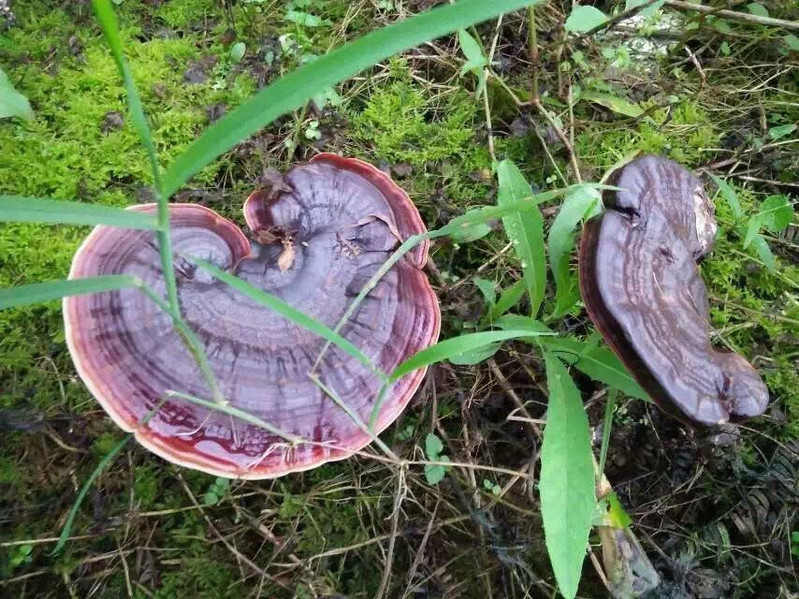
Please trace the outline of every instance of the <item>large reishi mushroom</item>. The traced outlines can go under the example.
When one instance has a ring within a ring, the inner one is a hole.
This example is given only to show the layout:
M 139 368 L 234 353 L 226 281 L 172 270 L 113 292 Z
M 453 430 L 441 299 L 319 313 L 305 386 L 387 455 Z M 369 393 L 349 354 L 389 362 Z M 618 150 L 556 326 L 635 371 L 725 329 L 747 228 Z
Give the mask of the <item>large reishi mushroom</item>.
M 768 404 L 768 391 L 757 371 L 739 354 L 714 349 L 710 341 L 709 310 L 707 294 L 696 263 L 711 249 L 716 229 L 713 204 L 705 194 L 699 179 L 679 164 L 662 157 L 644 156 L 629 163 L 611 175 L 609 183 L 622 190 L 604 193 L 605 212 L 587 222 L 580 248 L 579 267 L 581 292 L 589 315 L 603 337 L 661 409 L 690 425 L 712 425 L 726 422 L 731 418 L 751 417 L 761 414 Z
M 175 398 L 166 402 L 146 421 L 168 389 L 210 399 L 211 391 L 196 362 L 171 324 L 171 318 L 134 288 L 64 299 L 66 338 L 77 371 L 93 395 L 120 427 L 133 432 L 142 445 L 171 462 L 224 477 L 269 478 L 345 458 L 366 445 L 371 438 L 308 377 L 325 341 L 246 297 L 179 256 L 202 257 L 333 328 L 362 287 L 403 239 L 426 230 L 420 216 L 407 194 L 383 173 L 365 162 L 324 153 L 271 181 L 270 187 L 253 193 L 245 203 L 245 218 L 254 238 L 252 243 L 235 224 L 202 206 L 186 204 L 169 205 L 181 314 L 202 342 L 221 393 L 231 406 L 307 441 L 291 447 L 283 438 L 225 413 Z M 364 352 L 379 369 L 389 373 L 408 356 L 435 343 L 441 326 L 437 299 L 422 269 L 429 253 L 426 242 L 401 260 L 378 282 L 340 333 Z M 120 273 L 137 276 L 162 295 L 166 291 L 154 233 L 98 226 L 92 232 L 74 256 L 70 279 Z M 381 382 L 375 374 L 335 346 L 329 347 L 315 372 L 319 379 L 368 423 Z M 376 430 L 383 430 L 402 412 L 422 380 L 425 370 L 417 370 L 392 384 L 380 409 Z M 155 212 L 152 203 L 132 209 Z

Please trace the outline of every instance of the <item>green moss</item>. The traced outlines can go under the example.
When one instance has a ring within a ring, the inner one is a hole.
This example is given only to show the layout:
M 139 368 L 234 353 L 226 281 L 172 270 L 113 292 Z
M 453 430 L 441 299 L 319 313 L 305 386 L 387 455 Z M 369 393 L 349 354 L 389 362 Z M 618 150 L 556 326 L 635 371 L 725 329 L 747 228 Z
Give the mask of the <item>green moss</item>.
M 84 28 L 74 31 L 84 48 L 74 57 L 68 50 L 68 34 L 76 29 L 68 14 L 58 9 L 42 14 L 33 10 L 19 14 L 22 27 L 9 30 L 11 60 L 21 64 L 10 73 L 33 106 L 37 117 L 30 123 L 5 120 L 0 122 L 0 193 L 84 200 L 122 207 L 136 202 L 136 191 L 151 184 L 152 176 L 144 151 L 126 115 L 122 128 L 102 127 L 107 112 L 125 113 L 124 96 L 117 69 L 102 39 Z M 198 85 L 187 85 L 182 75 L 190 61 L 201 57 L 199 38 L 189 36 L 140 42 L 134 37 L 138 29 L 134 26 L 123 30 L 124 45 L 148 115 L 161 160 L 166 166 L 208 125 L 205 107 L 219 102 L 233 107 L 251 94 L 255 86 L 248 76 L 240 74 L 223 78 L 221 88 L 212 81 Z M 91 404 L 81 385 L 71 384 L 71 369 L 61 331 L 59 302 L 43 305 L 0 313 L 0 386 L 3 390 L 0 407 L 26 401 L 45 411 L 61 399 L 67 409 Z M 0 229 L 0 286 L 18 285 L 66 277 L 72 256 L 89 229 L 83 228 L 6 223 Z M 214 186 L 217 174 L 229 165 L 224 158 L 198 173 L 192 184 Z M 21 58 L 46 61 L 54 48 L 59 49 L 59 68 L 51 72 Z M 41 32 L 53 29 L 59 36 Z
M 718 147 L 720 134 L 715 128 L 706 112 L 700 107 L 688 101 L 683 101 L 672 107 L 670 116 L 666 109 L 656 110 L 650 117 L 642 119 L 635 128 L 626 123 L 622 126 L 617 123 L 588 123 L 575 138 L 575 150 L 582 161 L 598 169 L 607 169 L 623 158 L 635 152 L 659 154 L 664 154 L 679 162 L 688 165 L 700 163 L 706 156 L 706 149 Z

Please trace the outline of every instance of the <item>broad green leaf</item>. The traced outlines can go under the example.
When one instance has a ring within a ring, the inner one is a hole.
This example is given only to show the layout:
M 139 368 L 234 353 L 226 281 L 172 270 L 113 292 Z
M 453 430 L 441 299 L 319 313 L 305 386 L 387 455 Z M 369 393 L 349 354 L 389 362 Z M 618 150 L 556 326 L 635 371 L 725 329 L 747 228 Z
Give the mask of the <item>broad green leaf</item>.
M 574 279 L 570 271 L 570 254 L 574 246 L 574 235 L 573 231 L 583 218 L 593 216 L 599 209 L 601 204 L 599 192 L 594 189 L 580 186 L 567 195 L 550 229 L 548 239 L 549 260 L 556 284 L 556 304 L 553 317 L 561 316 L 570 310 L 579 298 Z
M 580 97 L 584 100 L 596 103 L 622 115 L 635 118 L 641 116 L 645 110 L 638 105 L 627 100 L 610 93 L 594 92 L 595 91 L 583 91 Z
M 491 321 L 498 319 L 517 304 L 524 294 L 525 290 L 524 280 L 521 279 L 501 292 L 500 296 L 496 303 L 492 308 L 488 315 L 488 320 Z
M 322 90 L 332 86 L 393 55 L 428 41 L 507 12 L 526 6 L 537 4 L 542 0 L 462 0 L 450 5 L 435 8 L 410 18 L 394 23 L 329 52 L 322 57 L 295 70 L 261 91 L 212 125 L 174 162 L 164 176 L 164 193 L 169 197 L 192 176 L 221 154 L 285 113 L 301 107 Z
M 245 43 L 241 42 L 237 42 L 231 47 L 230 52 L 230 56 L 233 63 L 239 63 L 243 58 L 246 52 L 246 47 Z
M 389 380 L 394 381 L 419 368 L 425 367 L 431 364 L 447 360 L 451 357 L 478 349 L 498 342 L 549 333 L 538 333 L 527 330 L 522 330 L 508 329 L 510 330 L 471 333 L 448 339 L 418 352 L 400 364 L 390 375 Z
M 370 369 L 374 371 L 375 367 L 364 353 L 349 341 L 325 325 L 286 303 L 274 295 L 265 292 L 251 285 L 245 281 L 220 269 L 207 261 L 186 255 L 186 259 L 208 272 L 216 278 L 260 304 L 272 310 L 297 325 L 310 331 L 333 344 Z
M 473 282 L 479 289 L 484 298 L 487 311 L 489 311 L 494 305 L 496 301 L 495 283 L 492 281 L 478 277 L 474 277 Z
M 29 120 L 33 118 L 34 114 L 26 97 L 16 91 L 4 71 L 0 68 L 0 118 L 18 117 Z
M 751 245 L 753 246 L 759 257 L 768 270 L 772 272 L 776 270 L 776 264 L 774 256 L 765 238 L 758 233 L 752 238 Z
M 749 13 L 756 16 L 765 17 L 770 17 L 769 13 L 765 6 L 759 3 L 751 3 L 747 5 L 747 9 Z
M 0 221 L 11 222 L 26 222 L 83 225 L 102 225 L 135 229 L 155 230 L 157 226 L 156 218 L 150 214 L 101 205 L 57 200 L 11 196 L 0 196 Z
M 799 37 L 793 34 L 787 34 L 782 38 L 789 49 L 790 50 L 795 52 L 799 52 Z
M 579 392 L 564 365 L 553 355 L 544 353 L 549 391 L 547 421 L 543 435 L 539 489 L 546 546 L 560 591 L 567 599 L 572 599 L 576 596 L 596 503 L 594 485 L 594 474 L 589 424 Z
M 481 363 L 497 353 L 501 347 L 501 343 L 495 343 L 455 355 L 449 357 L 449 361 L 453 364 L 458 365 L 472 365 Z
M 543 300 L 546 281 L 546 255 L 543 230 L 543 218 L 539 210 L 531 210 L 523 214 L 513 214 L 502 217 L 507 235 L 512 242 L 516 253 L 520 261 L 526 288 L 531 305 L 531 316 L 535 317 L 538 313 Z M 516 165 L 511 160 L 503 160 L 497 167 L 499 184 L 498 199 L 499 207 L 523 200 L 531 195 L 531 188 Z
M 794 210 L 793 206 L 786 196 L 782 195 L 773 195 L 768 197 L 763 201 L 758 215 L 763 226 L 771 231 L 776 233 L 781 231 L 787 227 L 792 221 Z
M 445 476 L 450 466 L 446 466 L 437 464 L 426 464 L 424 469 L 426 481 L 432 486 L 437 485 Z M 450 462 L 449 456 L 441 456 L 433 461 Z
M 462 77 L 465 73 L 472 71 L 478 74 L 481 69 L 487 66 L 488 62 L 483 53 L 482 49 L 476 40 L 464 29 L 458 30 L 458 38 L 461 49 L 467 60 L 461 69 L 460 74 Z
M 598 9 L 589 5 L 584 6 L 576 6 L 566 20 L 564 26 L 566 31 L 581 33 L 585 33 L 605 23 L 608 19 L 606 15 Z
M 787 136 L 794 132 L 798 128 L 797 124 L 787 124 L 770 128 L 769 135 L 772 140 L 777 140 Z
M 528 330 L 531 334 L 529 338 L 522 337 L 523 340 L 536 343 L 593 379 L 630 396 L 647 401 L 651 399 L 612 351 L 604 347 L 596 347 L 571 337 L 555 336 L 551 330 L 540 322 L 528 317 L 517 315 L 505 315 L 494 323 L 498 327 L 505 329 Z
M 0 289 L 0 309 L 5 309 L 60 299 L 64 297 L 111 291 L 140 286 L 142 281 L 129 275 L 108 275 L 90 278 L 53 281 Z
M 328 24 L 330 24 L 330 22 L 310 13 L 293 10 L 288 10 L 285 16 L 285 20 L 295 23 L 299 25 L 313 28 Z
M 425 452 L 429 460 L 437 460 L 443 450 L 443 443 L 439 437 L 432 433 L 428 433 L 425 439 Z
M 736 221 L 741 219 L 743 213 L 739 199 L 735 191 L 726 181 L 719 178 L 718 176 L 711 174 L 710 176 L 718 187 L 722 196 L 727 202 L 733 214 L 733 216 Z

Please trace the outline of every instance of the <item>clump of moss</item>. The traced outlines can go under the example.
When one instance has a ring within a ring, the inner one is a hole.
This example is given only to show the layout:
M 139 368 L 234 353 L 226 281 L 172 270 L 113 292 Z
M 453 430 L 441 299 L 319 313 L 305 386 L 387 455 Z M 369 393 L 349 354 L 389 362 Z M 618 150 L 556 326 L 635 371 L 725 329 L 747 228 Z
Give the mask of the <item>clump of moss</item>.
M 37 117 L 32 122 L 0 121 L 0 193 L 74 200 L 121 206 L 135 203 L 151 183 L 151 170 L 139 141 L 125 114 L 124 94 L 115 65 L 102 38 L 90 35 L 84 27 L 76 30 L 68 14 L 58 9 L 42 14 L 35 11 L 20 13 L 20 27 L 9 30 L 9 62 L 19 65 L 10 73 L 34 108 Z M 183 81 L 183 73 L 190 61 L 201 58 L 199 39 L 189 36 L 140 42 L 135 37 L 136 25 L 123 29 L 123 42 L 148 115 L 160 156 L 166 165 L 192 141 L 208 121 L 204 107 L 219 103 L 232 107 L 251 94 L 255 86 L 247 75 L 239 74 L 220 86 L 211 81 L 190 86 Z M 62 409 L 77 409 L 89 398 L 80 385 L 71 383 L 71 369 L 63 340 L 58 302 L 0 313 L 0 385 L 4 389 L 0 407 L 24 401 L 44 411 L 62 400 Z M 72 256 L 89 229 L 12 223 L 0 228 L 0 286 L 20 285 L 66 277 Z M 203 170 L 192 183 L 211 186 L 226 163 L 224 158 Z M 49 72 L 45 67 L 52 48 L 60 48 L 58 68 Z M 75 30 L 74 57 L 68 40 L 61 33 Z M 44 22 L 53 25 L 59 36 L 41 33 Z M 118 113 L 109 120 L 107 113 Z
M 667 155 L 676 161 L 689 165 L 701 162 L 706 157 L 705 150 L 719 146 L 720 134 L 715 128 L 706 112 L 700 107 L 687 100 L 678 103 L 669 109 L 657 109 L 648 117 L 641 119 L 635 127 L 626 124 L 590 122 L 576 136 L 575 149 L 582 161 L 598 169 L 608 169 L 621 159 L 635 152 Z

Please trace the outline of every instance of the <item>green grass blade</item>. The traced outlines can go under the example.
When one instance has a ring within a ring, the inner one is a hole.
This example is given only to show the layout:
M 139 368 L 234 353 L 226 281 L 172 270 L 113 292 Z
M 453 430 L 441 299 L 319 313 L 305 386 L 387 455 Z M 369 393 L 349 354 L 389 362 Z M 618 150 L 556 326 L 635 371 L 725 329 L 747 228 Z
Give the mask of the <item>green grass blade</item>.
M 302 67 L 283 77 L 257 94 L 213 125 L 174 162 L 164 175 L 164 194 L 169 196 L 182 186 L 188 179 L 221 154 L 280 116 L 302 106 L 320 92 L 393 55 L 439 37 L 521 7 L 536 4 L 542 0 L 462 0 L 451 5 L 439 7 L 385 27 L 349 43 Z
M 211 401 L 178 391 L 168 390 L 165 395 L 168 399 L 178 398 L 212 410 L 224 413 L 258 427 L 284 439 L 289 442 L 295 444 L 304 442 L 303 438 L 286 432 L 244 411 L 227 404 L 221 404 L 215 401 Z
M 549 392 L 547 419 L 543 437 L 539 489 L 546 546 L 561 593 L 568 599 L 573 599 L 576 595 L 588 542 L 595 507 L 594 472 L 589 423 L 578 391 L 565 366 L 554 355 L 544 352 Z
M 546 255 L 543 230 L 543 217 L 540 210 L 534 209 L 523 214 L 511 214 L 502 218 L 508 238 L 512 241 L 516 254 L 520 260 L 526 289 L 530 300 L 532 318 L 537 315 L 543 300 L 546 283 Z M 530 195 L 530 186 L 516 165 L 511 160 L 504 160 L 499 165 L 497 170 L 499 183 L 498 202 L 499 207 L 523 200 Z
M 352 343 L 330 328 L 286 303 L 280 299 L 253 286 L 243 280 L 220 269 L 211 263 L 197 258 L 187 257 L 188 260 L 208 272 L 216 278 L 262 305 L 276 312 L 297 325 L 310 331 L 333 344 L 384 379 L 385 375 L 376 369 L 368 357 Z
M 52 550 L 50 555 L 58 555 L 66 544 L 71 532 L 76 517 L 80 507 L 88 491 L 100 475 L 108 466 L 127 444 L 133 435 L 128 434 L 120 441 L 104 456 L 90 476 L 83 485 L 69 513 L 61 533 L 58 541 Z
M 528 329 L 517 330 L 513 329 L 510 330 L 471 333 L 445 340 L 418 352 L 400 364 L 390 375 L 390 380 L 395 381 L 409 373 L 415 370 L 466 352 L 470 352 L 482 347 L 498 342 L 525 337 L 552 334 L 550 333 L 532 331 Z
M 567 194 L 549 230 L 548 243 L 550 268 L 554 277 L 556 289 L 556 298 L 553 318 L 561 317 L 572 308 L 579 298 L 579 293 L 576 287 L 576 278 L 572 275 L 570 267 L 570 255 L 574 245 L 574 235 L 573 231 L 583 218 L 589 217 L 596 213 L 602 204 L 599 192 L 594 189 L 581 186 Z
M 102 225 L 134 229 L 153 230 L 157 229 L 157 221 L 152 215 L 106 206 L 68 201 L 1 195 L 0 200 L 0 221 L 9 222 L 25 222 L 82 225 Z
M 99 23 L 113 55 L 124 84 L 127 96 L 127 102 L 132 122 L 147 153 L 153 175 L 157 201 L 157 234 L 159 249 L 169 303 L 170 311 L 175 317 L 179 317 L 179 304 L 177 296 L 177 286 L 174 272 L 172 247 L 170 233 L 168 199 L 171 193 L 164 194 L 160 168 L 152 135 L 144 113 L 140 98 L 128 64 L 122 52 L 122 48 L 116 16 L 109 0 L 93 0 L 93 5 Z
M 140 286 L 142 281 L 129 275 L 108 275 L 81 279 L 53 281 L 0 289 L 0 310 L 60 299 L 67 296 L 79 295 L 111 291 L 127 288 Z

